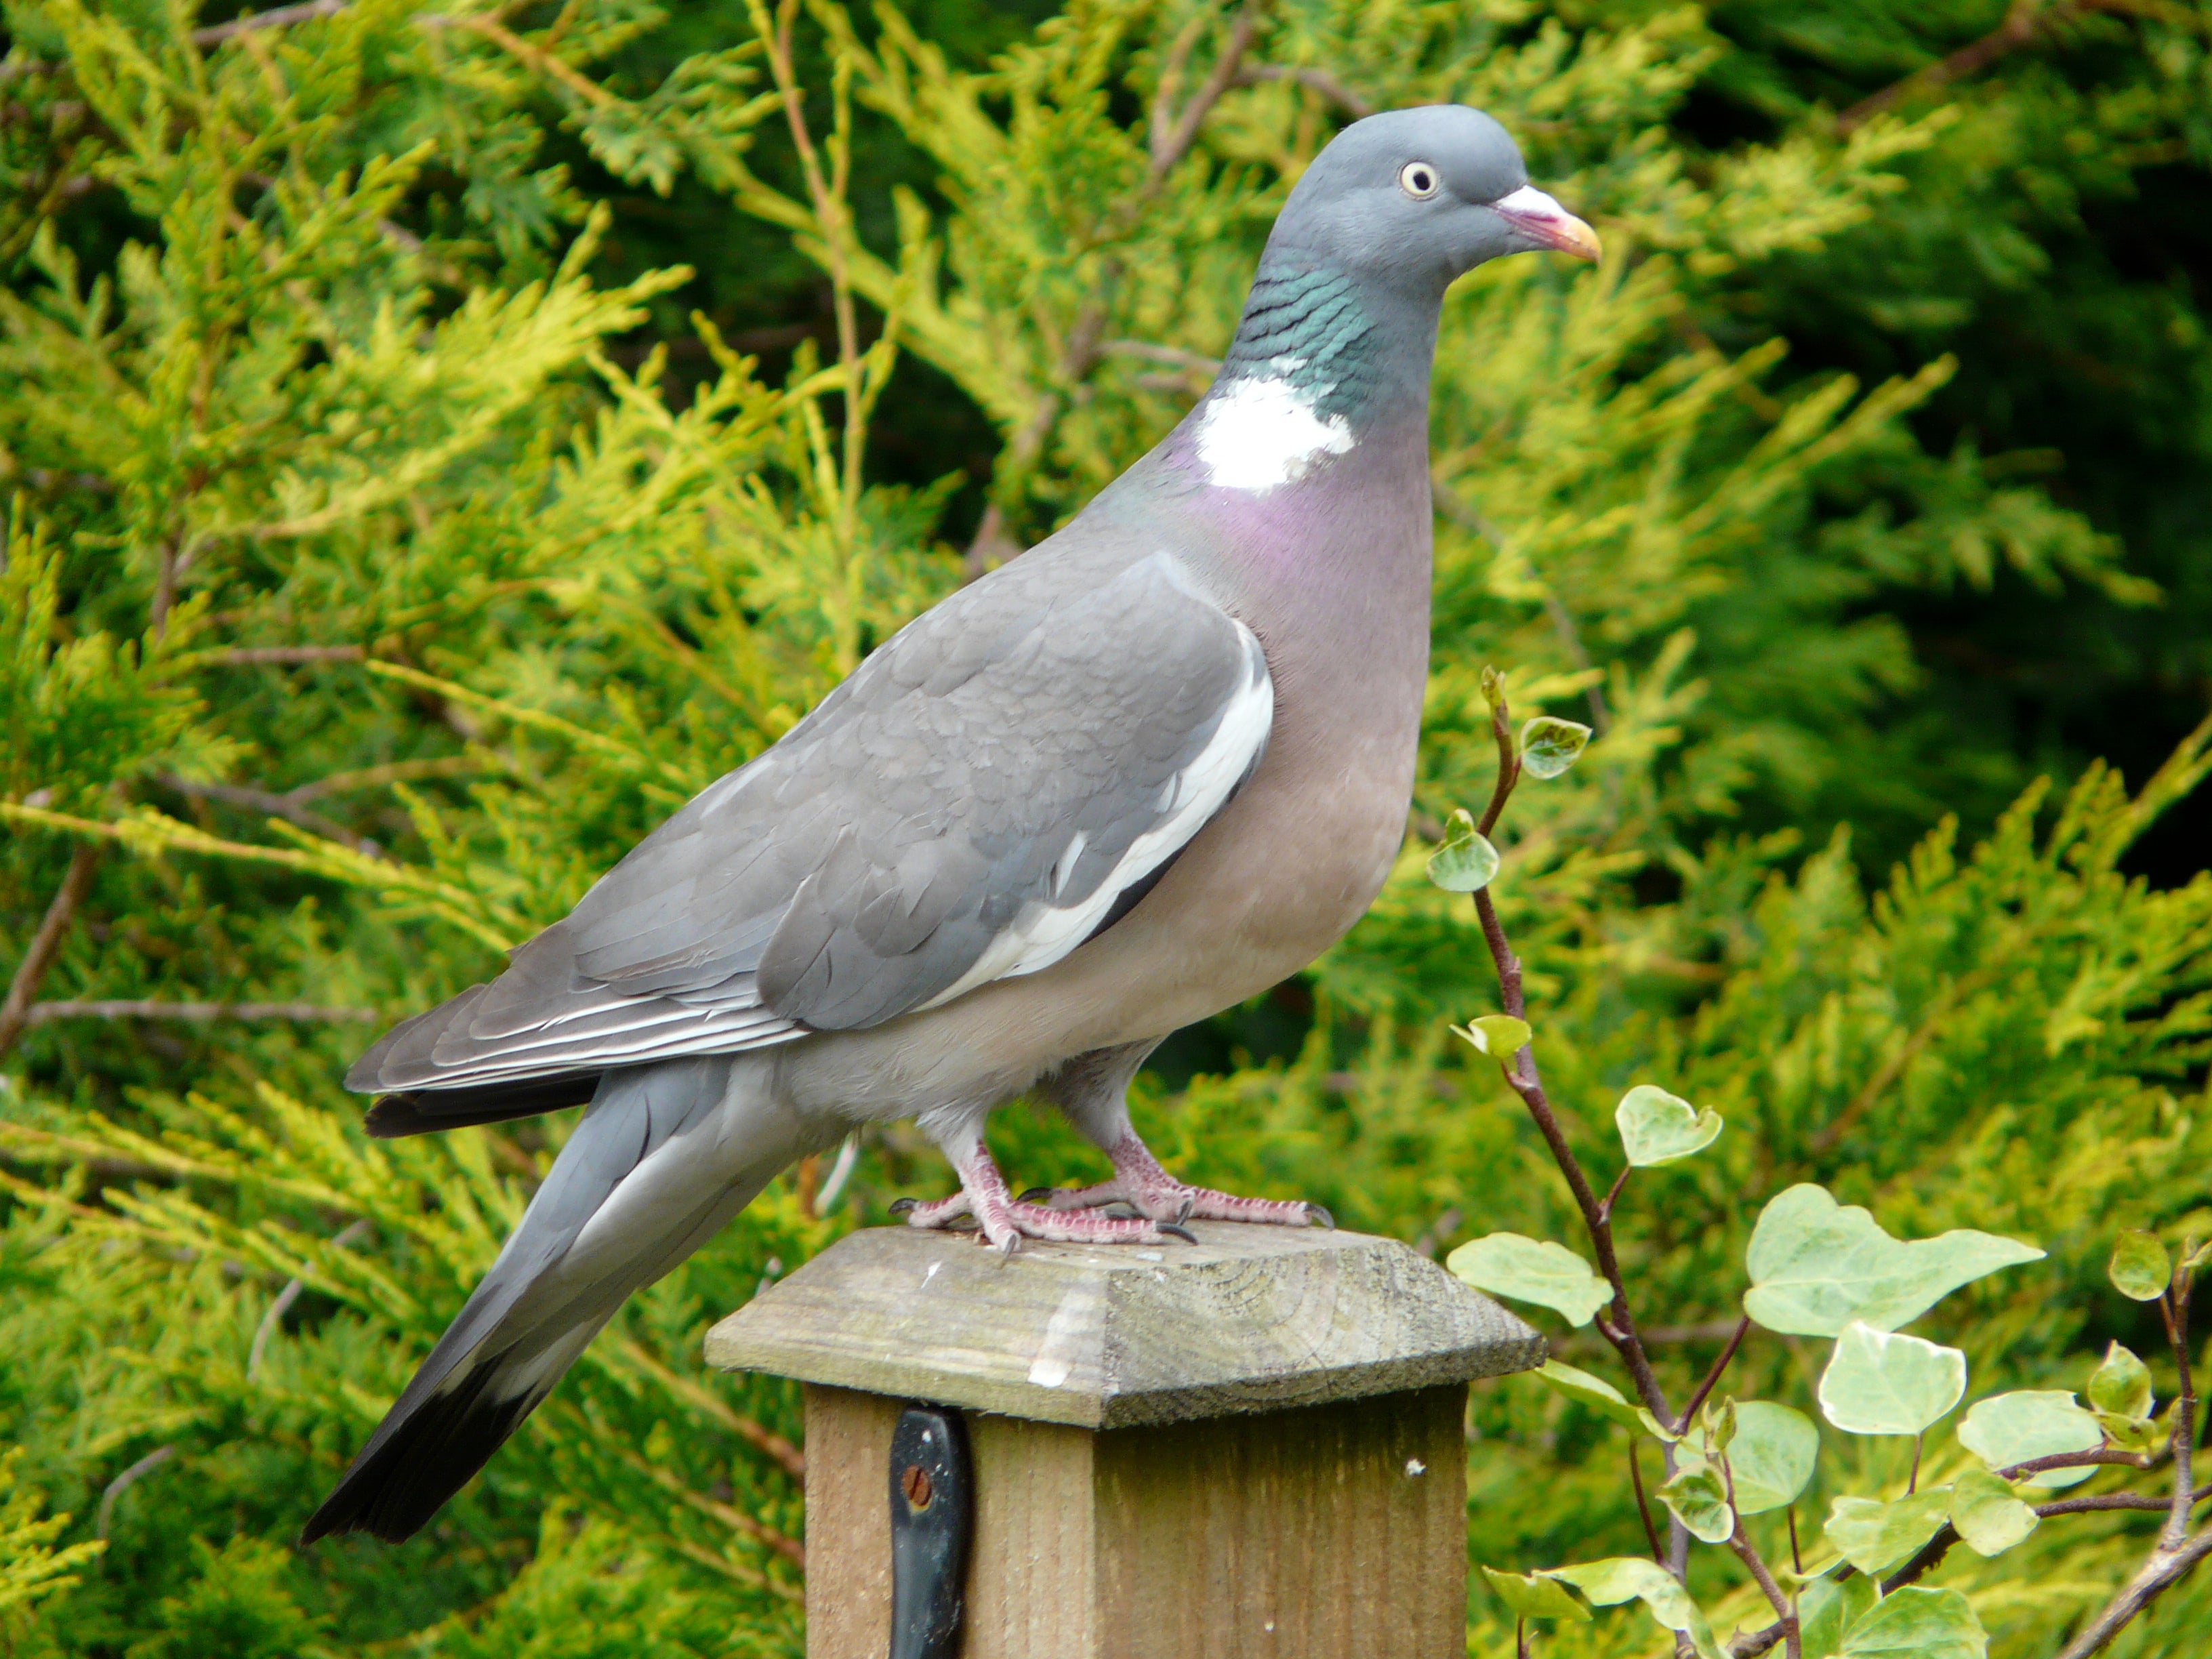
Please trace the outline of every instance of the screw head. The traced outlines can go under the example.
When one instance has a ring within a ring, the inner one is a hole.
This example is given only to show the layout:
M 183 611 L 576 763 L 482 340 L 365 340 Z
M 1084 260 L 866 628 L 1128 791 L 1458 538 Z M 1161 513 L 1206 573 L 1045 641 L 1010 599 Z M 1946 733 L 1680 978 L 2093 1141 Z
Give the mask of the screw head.
M 933 1498 L 933 1485 L 927 1472 L 918 1464 L 911 1464 L 902 1473 L 901 1489 L 910 1507 L 916 1511 L 926 1510 Z

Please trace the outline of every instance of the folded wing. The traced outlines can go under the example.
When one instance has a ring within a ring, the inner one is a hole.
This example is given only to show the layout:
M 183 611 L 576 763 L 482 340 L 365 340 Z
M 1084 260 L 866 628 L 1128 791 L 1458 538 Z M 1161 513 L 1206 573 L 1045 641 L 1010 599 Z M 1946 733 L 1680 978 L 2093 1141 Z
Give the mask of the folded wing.
M 502 975 L 394 1029 L 354 1066 L 349 1087 L 408 1095 L 380 1109 L 392 1133 L 541 1109 L 615 1066 L 765 1046 L 819 1030 L 867 1027 L 1059 961 L 1133 905 L 1230 798 L 1263 753 L 1273 714 L 1273 685 L 1251 632 L 1194 590 L 1172 556 L 1159 553 L 1072 595 L 1022 561 L 953 597 L 889 641 L 774 748 L 707 788 L 609 872 L 567 918 L 520 948 Z

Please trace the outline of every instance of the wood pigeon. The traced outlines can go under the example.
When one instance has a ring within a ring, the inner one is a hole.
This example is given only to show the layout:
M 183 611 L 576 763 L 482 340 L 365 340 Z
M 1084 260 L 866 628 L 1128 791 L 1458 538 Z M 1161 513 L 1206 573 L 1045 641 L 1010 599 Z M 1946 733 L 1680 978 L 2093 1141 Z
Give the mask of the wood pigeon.
M 904 1210 L 917 1228 L 971 1215 L 984 1241 L 1159 1242 L 1190 1218 L 1326 1225 L 1319 1207 L 1191 1188 L 1162 1168 L 1131 1127 L 1125 1088 L 1164 1036 L 1263 991 L 1306 966 L 1358 921 L 1384 881 L 1406 830 L 1428 659 L 1431 544 L 1427 401 L 1442 297 L 1452 280 L 1493 257 L 1545 248 L 1596 259 L 1595 234 L 1528 182 L 1521 155 L 1497 120 L 1464 106 L 1379 113 L 1345 129 L 1304 173 L 1274 225 L 1218 378 L 1185 419 L 1060 532 L 937 605 L 890 639 L 773 748 L 710 786 L 643 841 L 494 979 L 394 1028 L 351 1069 L 347 1087 L 380 1094 L 367 1123 L 385 1137 L 589 1105 L 492 1267 L 304 1532 L 412 1535 L 534 1408 L 623 1300 L 696 1251 L 784 1168 L 869 1122 L 913 1117 L 957 1171 L 957 1194 Z M 1112 1159 L 1113 1180 L 1080 1190 L 1012 1194 L 982 1137 L 992 1109 L 1032 1091 L 1054 1103 Z

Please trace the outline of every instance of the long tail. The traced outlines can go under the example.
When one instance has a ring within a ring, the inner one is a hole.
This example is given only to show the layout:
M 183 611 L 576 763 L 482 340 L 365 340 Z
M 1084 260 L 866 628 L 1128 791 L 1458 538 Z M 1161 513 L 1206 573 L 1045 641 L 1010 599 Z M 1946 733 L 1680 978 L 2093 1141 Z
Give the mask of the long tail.
M 770 1097 L 769 1057 L 741 1054 L 683 1059 L 605 1073 L 587 1111 L 489 1271 L 301 1534 L 302 1545 L 332 1534 L 362 1529 L 397 1542 L 418 1531 L 535 1408 L 629 1293 L 667 1273 L 702 1244 L 811 1143 L 799 1121 Z

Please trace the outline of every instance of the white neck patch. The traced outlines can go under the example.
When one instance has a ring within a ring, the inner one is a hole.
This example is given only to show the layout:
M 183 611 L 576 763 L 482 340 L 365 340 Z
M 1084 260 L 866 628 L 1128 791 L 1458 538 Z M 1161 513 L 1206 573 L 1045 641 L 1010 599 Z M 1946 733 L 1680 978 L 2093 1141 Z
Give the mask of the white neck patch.
M 1305 477 L 1325 456 L 1343 454 L 1355 447 L 1348 421 L 1342 416 L 1319 416 L 1316 409 L 1316 396 L 1328 389 L 1323 386 L 1312 396 L 1282 379 L 1239 379 L 1228 382 L 1204 409 L 1195 432 L 1195 447 L 1210 483 L 1258 493 Z M 1291 368 L 1300 366 L 1295 360 L 1280 360 Z

